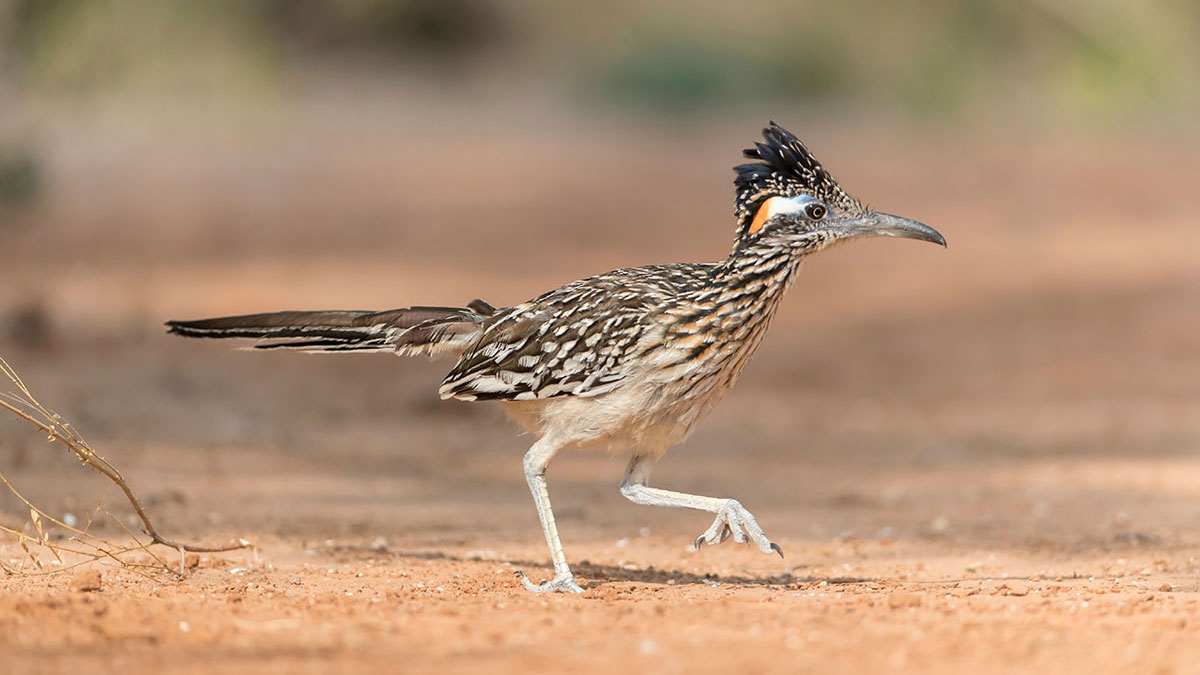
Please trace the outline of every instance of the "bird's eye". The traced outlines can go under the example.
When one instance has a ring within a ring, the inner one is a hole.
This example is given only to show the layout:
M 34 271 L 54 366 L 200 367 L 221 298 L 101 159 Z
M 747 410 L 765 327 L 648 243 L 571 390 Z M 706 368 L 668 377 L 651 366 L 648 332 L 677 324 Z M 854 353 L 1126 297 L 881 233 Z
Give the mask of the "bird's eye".
M 805 213 L 808 218 L 815 221 L 824 218 L 827 214 L 827 209 L 824 205 L 817 203 L 810 203 L 805 208 Z

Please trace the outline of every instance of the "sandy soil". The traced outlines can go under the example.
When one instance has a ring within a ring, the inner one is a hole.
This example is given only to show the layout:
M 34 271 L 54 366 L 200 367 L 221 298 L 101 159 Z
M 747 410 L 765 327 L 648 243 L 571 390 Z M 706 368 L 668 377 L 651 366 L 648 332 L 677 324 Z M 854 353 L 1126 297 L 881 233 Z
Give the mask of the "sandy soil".
M 589 453 L 561 457 L 549 478 L 566 550 L 587 593 L 574 598 L 521 591 L 514 571 L 545 577 L 547 557 L 518 461 L 528 443 L 490 407 L 438 401 L 433 391 L 446 366 L 377 356 L 323 358 L 228 351 L 227 345 L 173 339 L 158 332 L 161 319 L 266 309 L 517 301 L 570 279 L 616 266 L 722 255 L 728 245 L 726 167 L 749 137 L 724 128 L 674 142 L 617 129 L 583 141 L 557 130 L 521 147 L 501 139 L 454 138 L 441 145 L 408 137 L 324 136 L 304 127 L 233 150 L 205 139 L 170 154 L 56 144 L 52 202 L 22 222 L 0 297 L 6 329 L 0 352 L 126 474 L 170 535 L 210 542 L 246 536 L 258 551 L 200 556 L 182 582 L 100 564 L 98 590 L 71 575 L 0 577 L 0 640 L 5 672 L 489 672 L 645 670 L 655 672 L 1197 672 L 1200 655 L 1200 316 L 1195 147 L 1132 143 L 1121 151 L 1063 139 L 1029 147 L 867 138 L 825 127 L 809 134 L 846 185 L 882 208 L 926 220 L 947 234 L 949 250 L 890 240 L 840 249 L 809 265 L 737 389 L 691 440 L 665 457 L 654 477 L 660 486 L 740 499 L 787 553 L 785 561 L 729 543 L 693 552 L 689 542 L 711 522 L 705 514 L 637 507 L 617 494 L 623 460 Z M 53 512 L 84 514 L 102 495 L 115 509 L 118 498 L 14 420 L 0 421 L 0 467 L 36 502 Z M 460 145 L 484 164 L 515 163 L 465 192 L 436 178 Z M 22 511 L 6 496 L 0 517 L 20 527 Z M 17 565 L 24 553 L 6 540 L 0 558 Z M 525 178 L 539 171 L 553 189 L 531 191 Z

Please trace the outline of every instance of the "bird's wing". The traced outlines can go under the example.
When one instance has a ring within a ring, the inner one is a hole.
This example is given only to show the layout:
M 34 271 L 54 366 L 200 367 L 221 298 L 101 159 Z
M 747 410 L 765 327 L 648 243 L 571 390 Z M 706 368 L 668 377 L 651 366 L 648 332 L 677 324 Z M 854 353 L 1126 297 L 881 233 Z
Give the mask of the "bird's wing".
M 689 264 L 624 269 L 575 282 L 514 307 L 493 320 L 445 378 L 440 389 L 441 397 L 468 400 L 529 400 L 568 395 L 595 396 L 614 390 L 628 373 L 627 362 L 652 324 L 651 318 L 689 289 L 698 288 L 713 266 L 708 264 Z

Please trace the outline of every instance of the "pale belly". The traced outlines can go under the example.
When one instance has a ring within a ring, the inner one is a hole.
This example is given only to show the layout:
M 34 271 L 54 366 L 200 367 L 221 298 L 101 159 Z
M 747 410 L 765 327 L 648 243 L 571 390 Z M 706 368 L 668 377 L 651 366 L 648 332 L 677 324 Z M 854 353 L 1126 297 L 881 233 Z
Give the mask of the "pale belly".
M 729 392 L 740 368 L 711 374 L 684 382 L 656 382 L 652 377 L 634 378 L 612 392 L 593 397 L 566 396 L 530 401 L 503 401 L 502 405 L 507 415 L 537 437 L 549 437 L 564 448 L 590 448 L 657 458 L 674 445 L 686 440 L 717 403 Z

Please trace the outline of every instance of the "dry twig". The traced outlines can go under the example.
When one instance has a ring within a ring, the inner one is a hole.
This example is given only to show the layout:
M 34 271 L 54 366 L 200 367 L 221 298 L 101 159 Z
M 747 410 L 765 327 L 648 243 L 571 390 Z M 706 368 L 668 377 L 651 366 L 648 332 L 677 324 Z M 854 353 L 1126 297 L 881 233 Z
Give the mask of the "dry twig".
M 35 426 L 47 434 L 48 442 L 61 442 L 85 465 L 102 474 L 121 490 L 141 523 L 148 542 L 141 541 L 118 518 L 108 513 L 127 533 L 135 546 L 117 546 L 89 532 L 91 520 L 81 529 L 60 520 L 40 509 L 18 491 L 0 471 L 0 481 L 14 496 L 28 508 L 37 537 L 3 525 L 0 530 L 14 536 L 41 573 L 59 571 L 102 559 L 113 559 L 128 567 L 133 564 L 120 557 L 134 551 L 143 551 L 155 559 L 163 568 L 181 576 L 185 572 L 184 557 L 186 553 L 224 552 L 253 547 L 250 541 L 242 539 L 224 545 L 210 546 L 179 542 L 165 538 L 157 530 L 143 507 L 118 469 L 96 452 L 76 430 L 58 414 L 42 405 L 33 395 L 12 367 L 0 356 L 0 371 L 17 387 L 17 392 L 0 392 L 0 407 Z M 180 569 L 176 571 L 149 548 L 155 545 L 162 545 L 178 551 L 180 556 Z M 43 520 L 71 533 L 69 540 L 78 545 L 74 547 L 51 541 L 48 533 L 42 525 Z M 58 570 L 46 570 L 41 561 L 29 548 L 30 543 L 48 549 L 58 562 Z M 85 558 L 73 564 L 66 564 L 61 555 L 63 551 Z M 0 563 L 0 571 L 12 574 L 21 572 Z

